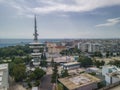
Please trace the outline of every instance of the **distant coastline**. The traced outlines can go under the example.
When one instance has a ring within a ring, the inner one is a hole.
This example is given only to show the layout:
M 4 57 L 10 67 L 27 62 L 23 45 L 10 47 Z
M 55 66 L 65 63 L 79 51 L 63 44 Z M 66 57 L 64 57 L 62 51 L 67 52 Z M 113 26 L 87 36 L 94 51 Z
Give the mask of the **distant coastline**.
M 3 47 L 14 46 L 19 45 L 21 45 L 30 44 L 28 43 L 33 42 L 33 39 L 0 39 L 0 48 Z M 39 42 L 43 43 L 46 42 L 58 42 L 62 40 L 65 40 L 63 39 L 39 39 Z
M 29 44 L 31 42 L 33 42 L 33 39 L 0 39 L 0 48 L 3 47 L 14 46 L 18 45 L 22 45 Z M 74 39 L 70 38 L 66 38 L 62 39 L 39 39 L 39 42 L 43 43 L 46 42 L 56 42 L 65 41 L 78 40 L 100 40 L 98 39 L 103 40 L 117 40 L 115 39 L 119 40 L 120 38 L 72 38 Z

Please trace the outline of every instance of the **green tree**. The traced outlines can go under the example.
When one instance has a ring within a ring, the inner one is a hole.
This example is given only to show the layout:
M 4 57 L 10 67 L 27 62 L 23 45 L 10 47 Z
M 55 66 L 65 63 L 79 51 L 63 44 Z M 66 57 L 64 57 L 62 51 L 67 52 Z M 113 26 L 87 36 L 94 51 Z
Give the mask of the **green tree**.
M 22 60 L 27 64 L 29 64 L 32 58 L 28 55 Z
M 93 65 L 93 63 L 92 59 L 86 56 L 80 56 L 78 62 L 80 62 L 81 67 L 88 67 Z
M 110 52 L 108 50 L 106 53 L 106 57 L 109 57 L 110 56 Z
M 40 65 L 42 67 L 47 67 L 47 61 L 45 60 L 41 60 Z
M 47 59 L 45 54 L 43 54 L 42 53 L 41 58 L 40 66 L 45 67 L 47 67 L 47 63 L 46 59 Z
M 25 79 L 26 75 L 26 68 L 24 64 L 15 64 L 14 68 L 13 69 L 13 75 L 16 82 L 23 81 L 21 80 Z
M 52 58 L 51 62 L 51 66 L 54 67 L 55 61 L 54 63 L 54 58 Z
M 62 78 L 69 76 L 68 71 L 67 69 L 63 70 L 61 72 L 61 77 L 64 77 Z
M 36 80 L 34 84 L 35 86 L 39 86 L 40 84 L 40 80 Z
M 105 63 L 105 61 L 101 60 L 103 61 L 95 60 L 94 61 L 94 65 L 99 68 L 99 67 L 104 65 Z
M 120 67 L 120 61 L 118 60 L 113 60 L 115 61 L 110 61 L 109 63 L 110 65 L 114 65 L 118 67 Z
M 97 83 L 98 89 L 105 87 L 106 85 L 105 81 L 101 81 L 103 82 L 99 82 L 98 85 Z
M 32 85 L 29 81 L 28 83 L 28 87 L 31 88 L 32 88 Z
M 51 83 L 56 83 L 58 76 L 59 76 L 58 71 L 57 63 L 55 63 L 53 68 L 53 72 L 51 78 Z
M 94 56 L 98 57 L 102 57 L 102 56 L 101 52 L 94 52 Z
M 60 90 L 64 90 L 64 89 L 63 85 L 59 83 L 57 86 L 57 89 Z
M 29 48 L 29 45 L 22 46 L 18 45 L 16 46 L 12 46 L 1 48 L 0 49 L 0 57 L 5 57 L 3 56 L 7 57 L 18 56 L 23 56 L 28 54 L 32 52 L 32 49 Z
M 101 62 L 101 66 L 105 65 L 105 61 L 102 60 Z
M 15 66 L 15 63 L 13 62 L 12 61 L 9 65 L 9 72 L 10 76 L 14 77 L 12 76 L 15 76 L 13 74 L 13 70 Z
M 13 62 L 16 64 L 24 63 L 24 60 L 23 59 L 19 57 L 20 58 L 16 57 Z
M 36 79 L 40 79 L 47 73 L 43 70 L 38 68 L 37 67 L 33 73 L 35 74 L 35 79 L 38 80 Z
M 33 71 L 31 74 L 30 72 L 29 78 L 31 81 L 35 79 L 36 76 L 35 75 Z

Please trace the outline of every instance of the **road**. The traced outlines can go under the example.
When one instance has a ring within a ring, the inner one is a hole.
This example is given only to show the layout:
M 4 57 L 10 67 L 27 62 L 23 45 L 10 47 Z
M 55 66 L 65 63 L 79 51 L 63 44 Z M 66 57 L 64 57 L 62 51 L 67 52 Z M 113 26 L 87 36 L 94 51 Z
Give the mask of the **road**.
M 52 87 L 53 85 L 51 83 L 51 75 L 45 75 L 41 80 L 40 90 L 53 90 Z

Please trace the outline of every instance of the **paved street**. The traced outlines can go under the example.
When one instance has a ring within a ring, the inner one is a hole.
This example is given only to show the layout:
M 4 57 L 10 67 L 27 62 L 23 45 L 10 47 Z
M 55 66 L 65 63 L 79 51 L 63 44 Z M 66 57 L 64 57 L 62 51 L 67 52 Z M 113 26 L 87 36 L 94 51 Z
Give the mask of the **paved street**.
M 40 90 L 52 90 L 51 77 L 51 75 L 45 75 L 41 80 Z

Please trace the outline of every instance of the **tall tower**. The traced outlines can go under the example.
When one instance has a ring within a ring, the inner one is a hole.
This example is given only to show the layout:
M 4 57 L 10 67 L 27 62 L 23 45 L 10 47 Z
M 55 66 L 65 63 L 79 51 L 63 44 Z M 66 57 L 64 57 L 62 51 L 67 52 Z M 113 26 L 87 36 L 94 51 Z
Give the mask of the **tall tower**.
M 38 38 L 37 35 L 38 37 L 37 29 L 37 25 L 36 18 L 36 14 L 34 17 L 34 35 L 33 33 L 34 37 L 34 42 L 38 42 Z
M 31 53 L 33 65 L 35 66 L 39 66 L 40 64 L 41 53 L 40 52 L 40 48 L 43 48 L 43 44 L 38 41 L 38 38 L 37 27 L 36 14 L 34 17 L 34 35 L 33 33 L 34 38 L 32 43 L 30 43 L 30 48 L 34 49 L 33 50 L 33 52 Z

